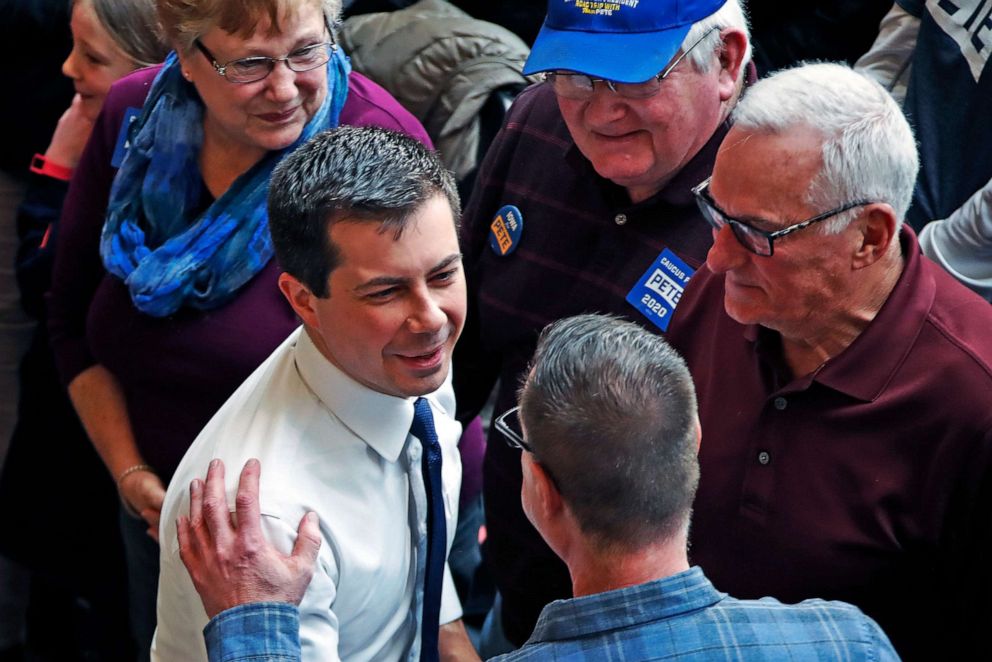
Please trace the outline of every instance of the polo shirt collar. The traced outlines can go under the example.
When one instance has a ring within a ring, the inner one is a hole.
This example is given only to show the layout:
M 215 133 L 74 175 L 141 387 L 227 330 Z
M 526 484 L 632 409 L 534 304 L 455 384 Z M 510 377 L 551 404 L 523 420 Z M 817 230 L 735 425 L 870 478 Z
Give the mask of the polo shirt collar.
M 899 236 L 904 262 L 903 271 L 885 303 L 863 332 L 839 355 L 826 363 L 816 375 L 815 380 L 829 387 L 865 401 L 873 401 L 881 394 L 910 353 L 928 317 L 935 298 L 936 284 L 922 269 L 922 255 L 914 232 L 905 223 Z
M 894 288 L 878 313 L 861 334 L 842 352 L 828 361 L 811 375 L 799 376 L 789 384 L 789 390 L 803 390 L 815 381 L 829 388 L 866 402 L 874 401 L 880 395 L 911 352 L 934 303 L 936 284 L 923 270 L 922 257 L 915 233 L 904 223 L 899 237 L 904 261 L 903 270 Z M 756 345 L 759 352 L 762 344 L 773 340 L 765 334 L 775 333 L 755 325 L 747 325 L 744 330 L 744 337 Z M 780 348 L 775 354 L 781 356 Z
M 553 602 L 544 608 L 528 644 L 574 639 L 636 626 L 641 624 L 678 616 L 710 607 L 725 598 L 726 594 L 718 592 L 698 566 L 666 578 L 617 590 Z
M 297 369 L 304 382 L 329 411 L 346 427 L 387 461 L 395 462 L 404 448 L 413 418 L 415 399 L 398 397 L 379 393 L 356 381 L 327 360 L 315 345 L 304 327 L 301 331 L 294 349 L 294 356 Z

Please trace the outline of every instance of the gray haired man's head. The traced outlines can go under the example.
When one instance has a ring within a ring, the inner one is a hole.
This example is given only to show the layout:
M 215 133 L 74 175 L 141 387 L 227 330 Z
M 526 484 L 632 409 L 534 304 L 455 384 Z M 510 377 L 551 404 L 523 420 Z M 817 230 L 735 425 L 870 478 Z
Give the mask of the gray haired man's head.
M 918 169 L 918 154 L 912 131 L 903 113 L 891 95 L 874 81 L 844 65 L 828 63 L 814 63 L 780 71 L 754 84 L 737 104 L 732 116 L 735 130 L 782 134 L 803 126 L 822 134 L 822 168 L 812 181 L 805 201 L 815 208 L 829 209 L 854 200 L 889 203 L 901 223 L 910 204 Z M 824 232 L 840 232 L 860 210 L 854 209 L 824 223 Z
M 698 481 L 696 397 L 691 377 L 683 359 L 660 337 L 631 322 L 604 315 L 583 315 L 558 321 L 543 330 L 529 374 L 520 392 L 520 415 L 526 437 L 539 463 L 545 466 L 585 534 L 603 549 L 635 549 L 685 533 Z

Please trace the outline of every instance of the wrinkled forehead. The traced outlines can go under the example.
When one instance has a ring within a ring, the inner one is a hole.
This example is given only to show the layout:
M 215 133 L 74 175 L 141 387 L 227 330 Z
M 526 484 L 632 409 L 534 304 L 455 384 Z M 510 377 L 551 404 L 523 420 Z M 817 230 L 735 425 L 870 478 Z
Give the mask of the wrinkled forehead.
M 796 125 L 781 130 L 769 131 L 735 126 L 728 133 L 719 147 L 712 174 L 710 192 L 717 195 L 731 179 L 762 188 L 781 189 L 797 183 L 802 185 L 802 191 L 823 165 L 823 134 L 805 125 Z

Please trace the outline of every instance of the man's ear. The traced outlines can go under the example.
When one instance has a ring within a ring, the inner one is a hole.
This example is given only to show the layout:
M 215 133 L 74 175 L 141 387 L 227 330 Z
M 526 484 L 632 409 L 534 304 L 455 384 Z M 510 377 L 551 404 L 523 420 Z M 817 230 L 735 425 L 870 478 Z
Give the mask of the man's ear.
M 864 268 L 870 266 L 887 254 L 893 241 L 898 241 L 898 220 L 894 211 L 891 206 L 885 203 L 874 203 L 865 207 L 863 213 L 854 222 L 859 231 L 857 239 L 860 243 L 855 249 L 852 265 L 854 269 Z
M 720 67 L 720 75 L 719 80 L 721 101 L 731 100 L 738 89 L 738 82 L 742 74 L 743 60 L 747 49 L 748 39 L 745 33 L 737 28 L 725 28 L 721 33 L 722 48 L 718 54 Z
M 317 297 L 310 291 L 308 287 L 290 274 L 283 272 L 278 279 L 278 287 L 296 313 L 306 325 L 314 329 L 319 329 L 319 322 L 314 304 Z
M 554 515 L 561 512 L 565 505 L 557 488 L 544 466 L 539 462 L 530 457 L 530 470 L 532 470 L 536 493 L 540 506 L 546 515 Z

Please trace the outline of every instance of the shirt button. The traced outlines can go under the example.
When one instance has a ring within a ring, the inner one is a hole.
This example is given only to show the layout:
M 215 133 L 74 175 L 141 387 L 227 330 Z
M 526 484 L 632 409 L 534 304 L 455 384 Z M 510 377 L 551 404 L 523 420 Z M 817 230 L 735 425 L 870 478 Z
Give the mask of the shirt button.
M 786 398 L 782 397 L 777 397 L 774 401 L 774 406 L 776 409 L 781 411 L 787 409 L 787 402 Z
M 770 462 L 770 454 L 766 451 L 760 451 L 757 456 L 757 459 L 760 465 L 768 465 Z
M 409 454 L 410 458 L 414 461 L 419 461 L 421 457 L 421 449 L 417 447 L 411 447 Z
M 625 225 L 628 219 L 626 215 L 622 213 L 620 213 L 615 216 L 615 223 L 620 226 Z

